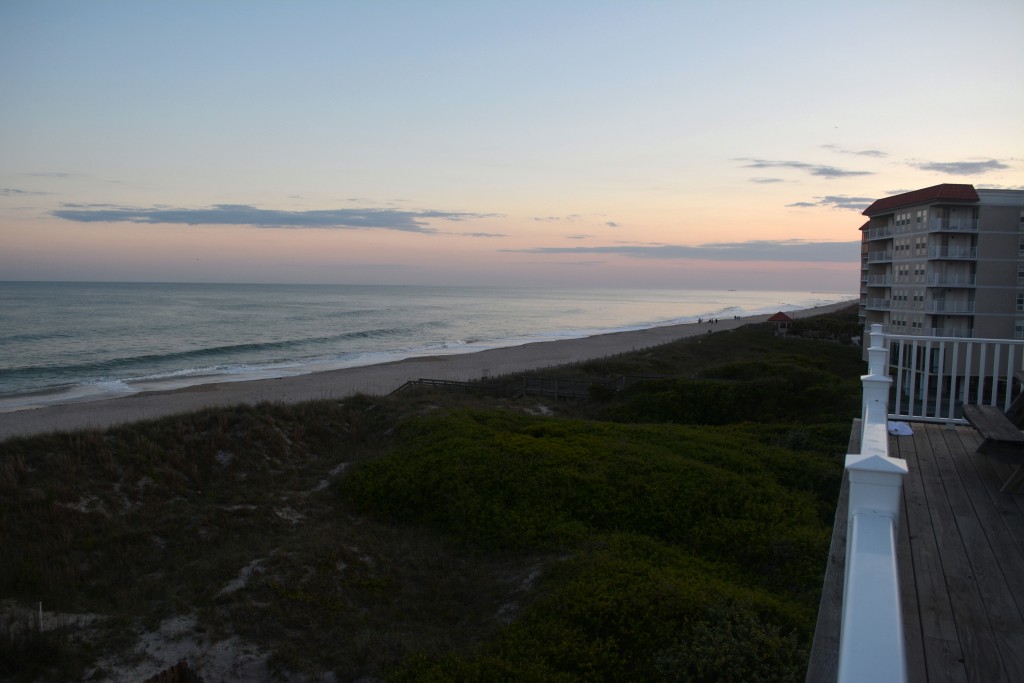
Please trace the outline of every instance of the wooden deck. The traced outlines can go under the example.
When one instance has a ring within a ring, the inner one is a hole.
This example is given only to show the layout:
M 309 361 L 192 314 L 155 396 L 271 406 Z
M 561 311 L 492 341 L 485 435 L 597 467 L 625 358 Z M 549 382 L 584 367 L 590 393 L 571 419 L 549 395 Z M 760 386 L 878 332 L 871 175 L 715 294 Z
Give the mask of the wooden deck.
M 909 682 L 1024 682 L 1024 491 L 1013 494 L 999 492 L 1013 468 L 974 452 L 982 440 L 972 428 L 912 422 L 913 436 L 889 437 L 890 456 L 906 459 L 910 473 L 905 477 L 898 543 L 898 556 Z M 846 536 L 847 484 L 844 477 L 807 678 L 807 683 L 833 683 L 836 678 Z M 854 425 L 850 452 L 859 452 L 859 421 Z

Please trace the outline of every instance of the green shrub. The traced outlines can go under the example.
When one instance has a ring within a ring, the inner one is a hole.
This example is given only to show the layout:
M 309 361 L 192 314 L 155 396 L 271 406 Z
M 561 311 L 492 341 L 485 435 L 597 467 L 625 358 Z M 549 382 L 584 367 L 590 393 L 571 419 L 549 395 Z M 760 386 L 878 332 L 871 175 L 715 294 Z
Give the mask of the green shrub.
M 573 558 L 557 566 L 546 578 L 543 598 L 481 651 L 465 656 L 449 655 L 433 659 L 420 654 L 392 677 L 395 681 L 503 680 L 509 677 L 521 680 L 676 681 L 802 681 L 810 635 L 803 611 L 762 591 L 749 589 L 731 580 L 729 571 L 693 557 L 682 549 L 636 535 L 616 534 L 598 538 Z
M 817 499 L 818 490 L 833 490 L 813 480 L 791 487 L 778 481 L 774 461 L 788 460 L 784 473 L 802 467 L 834 482 L 834 474 L 816 455 L 787 452 L 764 445 L 742 430 L 670 425 L 613 425 L 563 419 L 556 420 L 499 412 L 464 411 L 414 419 L 402 427 L 396 450 L 385 458 L 365 463 L 339 482 L 338 491 L 345 501 L 398 523 L 427 525 L 482 551 L 546 551 L 572 547 L 596 533 L 635 533 L 678 544 L 733 565 L 752 580 L 784 590 L 813 591 L 830 535 L 830 528 L 822 522 L 822 505 L 835 502 Z

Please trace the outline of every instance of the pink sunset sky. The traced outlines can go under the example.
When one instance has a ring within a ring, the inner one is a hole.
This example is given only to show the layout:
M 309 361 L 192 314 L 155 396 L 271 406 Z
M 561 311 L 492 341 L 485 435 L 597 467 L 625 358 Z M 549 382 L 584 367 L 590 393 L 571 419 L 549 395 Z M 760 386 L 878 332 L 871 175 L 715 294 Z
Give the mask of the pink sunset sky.
M 95 2 L 8 0 L 0 5 L 0 124 L 0 280 L 70 280 L 749 288 L 857 291 L 860 213 L 875 198 L 945 182 L 967 182 L 979 187 L 1024 188 L 1023 4 L 1017 1 L 944 2 L 506 2 Z

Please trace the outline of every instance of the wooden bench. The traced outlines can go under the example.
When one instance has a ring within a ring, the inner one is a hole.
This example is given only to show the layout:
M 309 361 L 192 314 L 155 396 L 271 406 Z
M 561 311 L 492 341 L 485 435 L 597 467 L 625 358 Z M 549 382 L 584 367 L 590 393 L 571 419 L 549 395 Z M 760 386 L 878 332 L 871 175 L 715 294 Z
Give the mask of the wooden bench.
M 1015 398 L 1010 407 L 1005 413 L 995 406 L 977 405 L 963 405 L 963 416 L 979 433 L 984 440 L 976 451 L 997 460 L 1017 467 L 1001 488 L 1001 492 L 1014 492 L 1024 484 L 1024 432 L 1020 427 L 1024 420 L 1024 391 Z

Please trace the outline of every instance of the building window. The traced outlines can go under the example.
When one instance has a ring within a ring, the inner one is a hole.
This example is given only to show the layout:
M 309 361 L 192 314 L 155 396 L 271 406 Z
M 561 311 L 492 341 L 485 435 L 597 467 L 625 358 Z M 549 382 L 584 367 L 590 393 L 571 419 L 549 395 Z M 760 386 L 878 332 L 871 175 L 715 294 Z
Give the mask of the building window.
M 1015 326 L 1014 339 L 1024 339 L 1024 319 L 1016 319 L 1015 322 Z
M 1024 291 L 1018 291 L 1016 294 L 1016 310 L 1019 312 L 1024 311 Z

